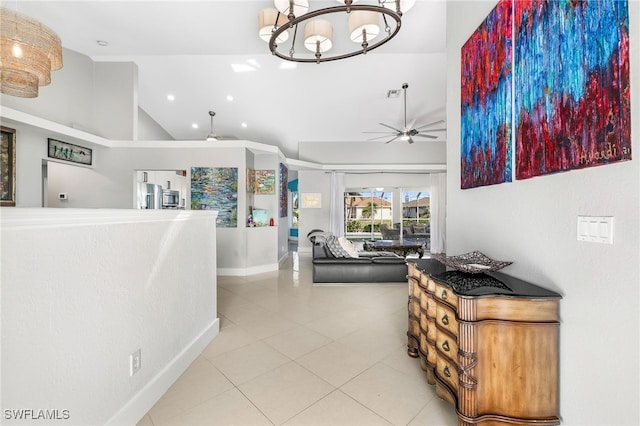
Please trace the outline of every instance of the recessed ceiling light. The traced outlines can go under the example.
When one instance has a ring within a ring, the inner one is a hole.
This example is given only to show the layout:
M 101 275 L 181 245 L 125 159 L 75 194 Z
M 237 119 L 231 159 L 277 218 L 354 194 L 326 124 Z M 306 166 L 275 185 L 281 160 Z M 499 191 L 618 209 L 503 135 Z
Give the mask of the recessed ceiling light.
M 244 128 L 248 127 L 247 126 L 247 124 L 248 123 L 245 122 L 241 123 L 241 126 Z
M 167 98 L 169 101 L 173 101 L 175 100 L 175 96 L 173 94 L 169 94 L 168 96 L 167 94 Z
M 110 44 L 106 41 L 102 40 L 97 40 L 96 43 L 100 46 L 105 47 L 109 45 Z
M 234 99 L 232 95 L 227 95 L 226 99 L 229 101 L 233 101 L 233 99 Z
M 199 127 L 197 123 L 193 123 L 192 126 L 192 128 L 197 129 Z

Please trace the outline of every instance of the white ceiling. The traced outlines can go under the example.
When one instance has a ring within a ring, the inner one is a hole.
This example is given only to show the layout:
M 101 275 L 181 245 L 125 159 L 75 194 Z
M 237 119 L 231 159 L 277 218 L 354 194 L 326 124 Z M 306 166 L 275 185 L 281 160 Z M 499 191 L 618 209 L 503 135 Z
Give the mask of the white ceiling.
M 445 76 L 446 0 L 418 0 L 415 6 L 403 16 L 401 31 L 392 41 L 367 54 L 339 61 L 317 64 L 298 64 L 296 69 L 282 70 L 280 66 L 283 61 L 270 54 L 267 44 L 257 36 L 257 17 L 260 10 L 273 5 L 272 0 L 144 1 L 59 1 L 1 1 L 2 5 L 29 15 L 53 29 L 61 38 L 64 47 L 89 56 L 96 61 L 134 61 L 139 68 L 139 105 L 176 140 L 197 140 L 205 137 L 210 127 L 209 109 L 215 111 L 214 127 L 217 134 L 276 145 L 289 157 L 297 158 L 298 142 L 357 141 L 366 144 L 383 144 L 387 140 L 366 141 L 371 136 L 363 131 L 385 131 L 380 122 L 400 127 L 403 123 L 402 97 L 387 99 L 387 90 L 401 88 L 402 83 L 408 82 L 408 123 L 424 124 L 445 117 Z M 311 10 L 338 5 L 335 1 L 312 1 Z M 232 64 L 252 65 L 255 71 L 238 73 L 232 70 Z M 416 138 L 416 143 L 443 143 L 445 132 L 441 132 L 437 142 Z M 98 46 L 96 40 L 108 41 L 108 47 Z M 172 93 L 176 99 L 172 103 L 166 99 Z M 191 123 L 198 123 L 199 129 L 193 129 Z M 233 101 L 227 101 L 227 95 L 233 95 Z M 393 144 L 407 144 L 396 139 Z

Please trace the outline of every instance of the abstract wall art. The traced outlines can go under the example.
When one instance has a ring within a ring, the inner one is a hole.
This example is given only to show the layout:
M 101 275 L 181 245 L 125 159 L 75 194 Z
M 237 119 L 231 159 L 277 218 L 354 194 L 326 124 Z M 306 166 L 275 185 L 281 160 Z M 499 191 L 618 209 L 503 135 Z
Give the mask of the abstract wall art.
M 463 189 L 508 182 L 512 181 L 512 152 L 511 147 L 512 105 L 512 0 L 501 0 L 461 48 L 461 185 Z
M 275 179 L 276 175 L 274 170 L 255 170 L 255 194 L 275 194 Z
M 279 217 L 287 217 L 288 213 L 288 168 L 282 163 L 280 163 L 279 168 L 280 176 L 280 192 L 279 213 Z
M 225 168 L 191 167 L 191 210 L 217 210 L 218 214 L 216 223 L 218 227 L 237 227 L 238 181 L 238 168 Z
M 631 159 L 630 112 L 629 19 L 627 0 L 568 1 L 519 0 L 514 2 L 514 62 L 516 179 L 525 179 L 546 174 L 607 164 Z

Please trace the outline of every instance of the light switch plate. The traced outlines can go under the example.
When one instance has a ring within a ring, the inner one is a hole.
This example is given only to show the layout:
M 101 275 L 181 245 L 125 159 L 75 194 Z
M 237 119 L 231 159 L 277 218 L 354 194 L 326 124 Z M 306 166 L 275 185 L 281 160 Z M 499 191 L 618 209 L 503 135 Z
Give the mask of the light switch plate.
M 613 216 L 578 216 L 577 225 L 577 237 L 578 241 L 584 241 L 608 244 L 613 244 Z

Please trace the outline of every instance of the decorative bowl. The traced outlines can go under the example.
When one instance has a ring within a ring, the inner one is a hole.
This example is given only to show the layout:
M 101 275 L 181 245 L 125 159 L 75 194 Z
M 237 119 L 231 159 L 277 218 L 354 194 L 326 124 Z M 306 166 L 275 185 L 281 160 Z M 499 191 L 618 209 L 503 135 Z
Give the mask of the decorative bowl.
M 433 257 L 445 265 L 462 272 L 475 274 L 487 272 L 495 272 L 513 263 L 509 261 L 499 261 L 491 259 L 479 251 L 471 252 L 455 256 L 446 256 L 446 254 L 433 254 L 432 257 Z

